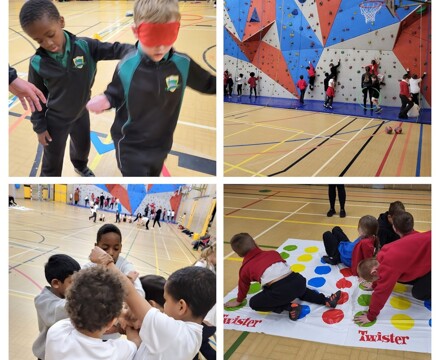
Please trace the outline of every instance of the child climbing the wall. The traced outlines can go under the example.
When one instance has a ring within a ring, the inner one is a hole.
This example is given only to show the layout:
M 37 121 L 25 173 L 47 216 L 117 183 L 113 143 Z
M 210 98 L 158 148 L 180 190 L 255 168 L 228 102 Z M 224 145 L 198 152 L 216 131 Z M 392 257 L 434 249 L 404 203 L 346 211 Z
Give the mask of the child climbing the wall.
M 333 103 L 333 99 L 335 95 L 335 91 L 334 86 L 335 82 L 334 79 L 330 79 L 327 90 L 326 91 L 326 97 L 324 105 L 324 107 L 329 109 L 333 109 L 332 105 Z
M 323 83 L 324 85 L 324 91 L 326 92 L 328 88 L 329 83 L 332 78 L 332 75 L 327 72 L 325 72 L 325 75 Z
M 309 60 L 309 66 L 306 67 L 306 69 L 308 73 L 309 84 L 310 90 L 313 90 L 314 88 L 315 79 L 316 75 L 315 69 L 312 63 Z
M 409 89 L 409 75 L 405 74 L 400 82 L 400 89 L 399 96 L 401 100 L 401 105 L 402 103 L 398 117 L 400 119 L 408 119 L 408 112 L 414 105 L 414 103 L 411 95 Z
M 303 75 L 300 75 L 300 79 L 297 83 L 297 86 L 300 91 L 300 103 L 303 104 L 304 104 L 304 97 L 307 87 L 307 83 L 304 79 Z
M 414 75 L 410 76 L 409 83 L 410 93 L 412 97 L 414 103 L 418 106 L 419 106 L 420 88 L 420 84 L 427 74 L 425 71 L 420 79 L 417 74 L 412 74 Z M 409 76 L 409 72 L 408 70 L 408 74 Z
M 241 97 L 242 93 L 242 88 L 244 79 L 243 78 L 244 76 L 241 72 L 237 78 L 236 77 L 237 91 L 238 97 Z
M 277 251 L 273 250 L 265 251 L 258 247 L 254 239 L 247 233 L 240 233 L 233 236 L 230 242 L 232 248 L 243 260 L 239 273 L 238 291 L 237 298 L 229 301 L 224 304 L 225 308 L 235 307 L 240 305 L 246 298 L 251 282 L 259 282 L 262 287 L 262 291 L 253 296 L 249 301 L 249 306 L 256 311 L 271 311 L 279 314 L 284 311 L 288 311 L 290 320 L 296 321 L 299 317 L 301 312 L 301 305 L 293 301 L 298 299 L 332 308 L 335 308 L 341 295 L 341 290 L 327 297 L 323 294 L 310 289 L 306 285 L 306 279 L 300 274 L 292 271 L 290 267 Z
M 333 79 L 334 79 L 336 85 L 338 74 L 338 69 L 340 65 L 340 60 L 339 58 L 337 66 L 332 63 L 331 62 L 329 66 L 330 68 L 330 74 Z
M 255 73 L 254 72 L 250 72 L 250 78 L 248 79 L 248 83 L 250 87 L 250 92 L 249 97 L 250 99 L 252 95 L 252 91 L 254 91 L 255 97 L 256 99 L 257 97 L 257 91 L 256 89 L 257 85 L 257 81 L 260 79 L 255 77 Z
M 355 241 L 351 242 L 343 231 L 339 226 L 334 227 L 331 232 L 327 230 L 323 235 L 323 240 L 327 255 L 322 257 L 323 261 L 329 264 L 334 265 L 341 263 L 351 268 L 353 275 L 357 276 L 357 266 L 361 260 L 375 256 L 380 248 L 380 243 L 377 235 L 379 226 L 376 218 L 367 214 L 366 216 L 361 217 L 358 223 L 358 232 L 359 236 Z

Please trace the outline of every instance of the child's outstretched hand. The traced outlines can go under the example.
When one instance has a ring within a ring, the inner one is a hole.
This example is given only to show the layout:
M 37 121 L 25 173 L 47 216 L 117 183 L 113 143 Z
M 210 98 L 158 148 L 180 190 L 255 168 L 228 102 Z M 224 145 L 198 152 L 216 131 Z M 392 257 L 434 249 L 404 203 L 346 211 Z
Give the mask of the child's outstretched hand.
M 226 308 L 236 307 L 240 305 L 241 303 L 242 302 L 238 302 L 235 298 L 234 300 L 231 300 L 225 303 L 224 306 Z
M 112 257 L 102 249 L 100 247 L 96 246 L 92 250 L 89 256 L 90 261 L 96 264 L 104 265 L 108 265 L 109 263 L 114 261 Z
M 365 312 L 360 315 L 354 317 L 354 322 L 359 325 L 363 325 L 367 323 L 372 322 L 368 319 L 367 314 L 367 312 Z
M 102 94 L 94 97 L 87 103 L 86 108 L 90 111 L 94 113 L 99 114 L 108 109 L 112 106 L 111 105 L 107 98 L 104 94 Z

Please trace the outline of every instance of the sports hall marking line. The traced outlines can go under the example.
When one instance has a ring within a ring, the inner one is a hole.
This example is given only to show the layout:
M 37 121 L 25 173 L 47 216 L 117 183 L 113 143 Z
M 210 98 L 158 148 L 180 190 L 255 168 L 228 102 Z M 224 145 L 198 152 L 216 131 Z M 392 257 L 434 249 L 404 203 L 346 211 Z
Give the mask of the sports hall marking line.
M 39 166 L 40 165 L 44 150 L 44 146 L 39 143 L 38 142 L 37 149 L 33 163 L 31 166 L 31 171 L 30 169 L 29 177 L 36 177 Z
M 96 169 L 100 162 L 102 158 L 105 153 L 101 154 L 97 153 L 90 164 L 90 166 L 89 166 L 92 171 Z M 103 143 L 107 144 L 111 141 L 112 141 L 111 135 L 112 134 L 108 133 L 103 142 Z
M 228 360 L 243 342 L 249 334 L 249 332 L 245 332 L 247 331 L 243 332 L 242 332 L 236 340 L 225 353 L 224 356 L 224 360 Z
M 21 297 L 26 298 L 32 299 L 33 300 L 37 294 L 35 293 L 30 293 L 22 291 L 11 289 L 9 289 L 9 294 L 12 295 L 21 295 Z
M 54 251 L 60 247 L 58 246 L 54 246 L 53 248 L 40 254 L 33 257 L 25 261 L 21 262 L 16 265 L 12 266 L 10 266 L 10 270 L 13 270 L 25 264 L 34 260 L 51 252 Z
M 243 132 L 246 132 L 255 128 L 259 126 L 257 125 L 255 125 L 249 128 L 245 129 L 244 129 L 228 135 L 224 136 L 224 139 L 226 139 L 232 136 L 239 134 Z
M 198 124 L 190 122 L 182 121 L 180 121 L 179 119 L 178 124 L 192 127 L 199 128 L 211 131 L 216 131 L 216 128 L 214 127 L 203 125 Z
M 374 137 L 385 122 L 386 121 L 382 121 L 376 129 L 369 137 L 367 140 L 359 150 L 356 154 L 347 165 L 344 170 L 340 173 L 339 177 L 343 177 L 357 159 L 373 138 Z
M 353 136 L 332 156 L 311 176 L 313 177 L 317 176 L 322 170 L 340 154 L 356 137 L 374 120 L 372 118 L 367 124 L 356 132 L 354 136 Z M 367 142 L 368 143 L 371 138 L 371 136 Z
M 171 177 L 171 175 L 167 168 L 165 164 L 164 163 L 162 170 L 162 176 L 165 177 Z
M 36 295 L 24 295 L 17 293 L 14 292 L 16 291 L 10 290 L 9 293 L 9 295 L 15 297 L 22 298 L 33 301 Z
M 230 168 L 223 172 L 226 174 L 230 171 L 231 171 L 237 167 L 241 167 L 241 165 L 243 165 L 258 157 L 275 148 L 284 144 L 285 142 L 302 134 L 302 132 L 299 132 L 289 137 L 274 145 L 273 145 L 259 153 L 254 155 L 249 158 Z
M 269 177 L 275 176 L 285 172 L 297 164 L 320 147 L 329 140 L 335 135 L 337 134 L 345 128 L 353 123 L 357 118 L 357 116 L 341 128 L 328 137 L 308 152 L 295 161 L 290 165 L 284 169 L 280 171 L 267 175 Z M 258 173 L 260 173 L 266 170 L 274 165 L 283 159 L 292 154 L 305 145 L 313 140 L 313 138 L 308 141 L 293 150 L 284 156 L 280 158 L 271 164 L 260 170 Z M 328 130 L 335 126 L 339 124 L 350 116 L 346 116 L 340 121 L 329 128 L 317 135 L 319 136 Z
M 233 117 L 235 116 L 249 113 L 263 110 L 266 108 L 264 107 L 259 107 L 249 106 L 249 108 L 244 110 L 245 111 L 241 110 L 238 112 L 233 112 L 229 114 L 224 114 L 224 120 L 225 120 L 229 117 Z M 226 123 L 225 125 L 227 125 Z
M 274 196 L 280 192 L 276 192 L 276 193 L 265 196 L 264 198 L 258 199 L 257 200 L 250 203 L 246 205 L 245 206 L 231 212 L 227 214 L 224 215 L 227 216 L 228 216 L 239 211 L 247 208 L 248 207 L 256 204 L 273 196 Z
M 25 36 L 21 33 L 17 31 L 10 27 L 9 26 L 9 30 L 15 33 L 19 36 L 21 37 L 30 44 L 34 51 L 38 50 L 37 49 L 33 42 L 32 42 Z M 30 58 L 29 56 L 28 58 L 12 65 L 14 67 L 21 62 L 26 60 Z
M 380 176 L 387 160 L 392 149 L 396 140 L 398 134 L 396 133 L 395 133 L 391 142 L 389 146 L 375 175 L 376 177 Z M 402 122 L 400 122 L 399 126 L 403 125 L 402 124 Z
M 29 109 L 23 113 L 9 128 L 9 133 L 10 135 L 27 116 L 30 112 L 30 109 Z
M 124 259 L 127 259 L 130 254 L 132 248 L 136 240 L 139 233 L 139 231 L 137 231 L 132 241 L 131 242 L 130 246 L 127 252 L 126 253 L 126 257 L 125 255 Z M 125 238 L 129 238 L 134 230 L 134 228 L 131 228 L 131 229 L 127 236 L 125 236 Z
M 243 260 L 243 258 L 228 257 L 226 260 L 240 262 L 244 261 Z
M 409 141 L 410 137 L 412 131 L 413 123 L 410 123 L 410 124 L 406 137 L 404 145 L 400 159 L 397 169 L 396 176 L 400 176 L 402 171 L 408 148 Z
M 415 176 L 420 176 L 421 164 L 422 151 L 423 137 L 423 124 L 421 124 L 420 129 L 419 141 L 418 148 L 417 163 L 416 167 L 416 171 Z
M 183 244 L 183 240 L 179 235 L 174 227 L 170 227 L 171 229 L 171 230 L 175 236 L 175 238 L 176 238 L 182 242 Z M 190 252 L 193 258 L 196 259 L 198 258 L 194 255 L 194 252 Z M 185 246 L 185 248 L 189 251 L 191 250 Z M 188 257 L 186 258 L 190 261 L 188 258 Z
M 159 270 L 158 257 L 157 248 L 155 232 L 153 230 L 153 235 L 154 249 L 156 265 L 156 275 L 159 275 Z
M 15 271 L 27 279 L 33 284 L 41 291 L 43 288 L 33 279 L 25 273 L 15 268 L 10 268 L 10 270 L 14 270 Z
M 216 72 L 216 68 L 210 64 L 210 63 L 207 58 L 207 53 L 213 48 L 217 46 L 215 45 L 213 45 L 205 49 L 202 55 L 203 60 L 208 67 L 214 72 Z
M 227 162 L 224 162 L 224 164 L 230 167 L 233 167 L 246 173 L 248 173 L 257 176 L 261 177 L 265 177 L 265 175 L 259 174 L 250 170 L 242 168 Z
M 259 127 L 271 129 L 282 130 L 292 132 L 296 132 L 305 133 L 305 131 L 301 129 L 298 129 L 286 127 L 277 126 L 261 124 L 253 122 L 239 121 L 235 121 L 229 120 L 232 122 L 234 122 L 240 125 L 254 125 L 254 123 L 256 127 Z M 264 145 L 276 143 L 277 142 L 271 142 L 267 143 L 261 143 L 261 145 Z

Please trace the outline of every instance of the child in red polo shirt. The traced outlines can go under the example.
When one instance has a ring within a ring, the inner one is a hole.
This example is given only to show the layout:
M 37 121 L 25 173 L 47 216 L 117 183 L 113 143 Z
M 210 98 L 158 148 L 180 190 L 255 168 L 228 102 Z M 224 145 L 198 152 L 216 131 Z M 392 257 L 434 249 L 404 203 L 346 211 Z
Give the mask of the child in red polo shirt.
M 326 108 L 332 109 L 333 99 L 335 95 L 334 83 L 334 79 L 330 79 L 328 87 L 326 91 L 326 99 L 324 105 L 325 109 Z
M 250 99 L 252 95 L 252 91 L 254 91 L 255 97 L 257 97 L 256 86 L 257 86 L 257 82 L 258 78 L 255 77 L 255 73 L 253 72 L 250 73 L 250 78 L 248 79 L 248 83 L 250 86 L 250 92 L 249 97 Z
M 309 66 L 306 67 L 307 73 L 308 71 L 309 82 L 310 90 L 313 90 L 314 88 L 315 77 L 316 75 L 315 69 L 312 63 L 309 60 Z
M 302 76 L 301 74 L 300 79 L 297 83 L 297 86 L 300 91 L 300 103 L 303 104 L 304 104 L 304 98 L 305 92 L 307 88 L 307 83 L 304 79 L 303 74 Z

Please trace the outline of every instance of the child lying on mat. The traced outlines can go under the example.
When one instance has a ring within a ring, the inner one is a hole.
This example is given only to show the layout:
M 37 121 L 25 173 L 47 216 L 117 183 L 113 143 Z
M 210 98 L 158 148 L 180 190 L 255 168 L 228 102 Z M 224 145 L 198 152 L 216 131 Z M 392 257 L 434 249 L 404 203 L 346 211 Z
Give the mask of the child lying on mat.
M 285 310 L 289 312 L 289 318 L 294 321 L 299 318 L 301 311 L 301 305 L 294 302 L 296 298 L 313 303 L 324 305 L 328 307 L 335 308 L 341 295 L 341 290 L 327 297 L 323 294 L 307 288 L 306 283 L 306 279 L 300 274 L 292 271 L 289 266 L 277 251 L 272 250 L 268 251 L 264 251 L 260 249 L 253 238 L 247 233 L 241 233 L 233 236 L 230 243 L 232 248 L 243 260 L 239 273 L 238 293 L 237 298 L 229 301 L 224 304 L 225 308 L 238 306 L 244 301 L 249 290 L 251 282 L 257 282 L 261 283 L 262 291 L 252 297 L 249 302 L 249 306 L 256 311 L 271 311 L 276 313 L 280 313 Z

